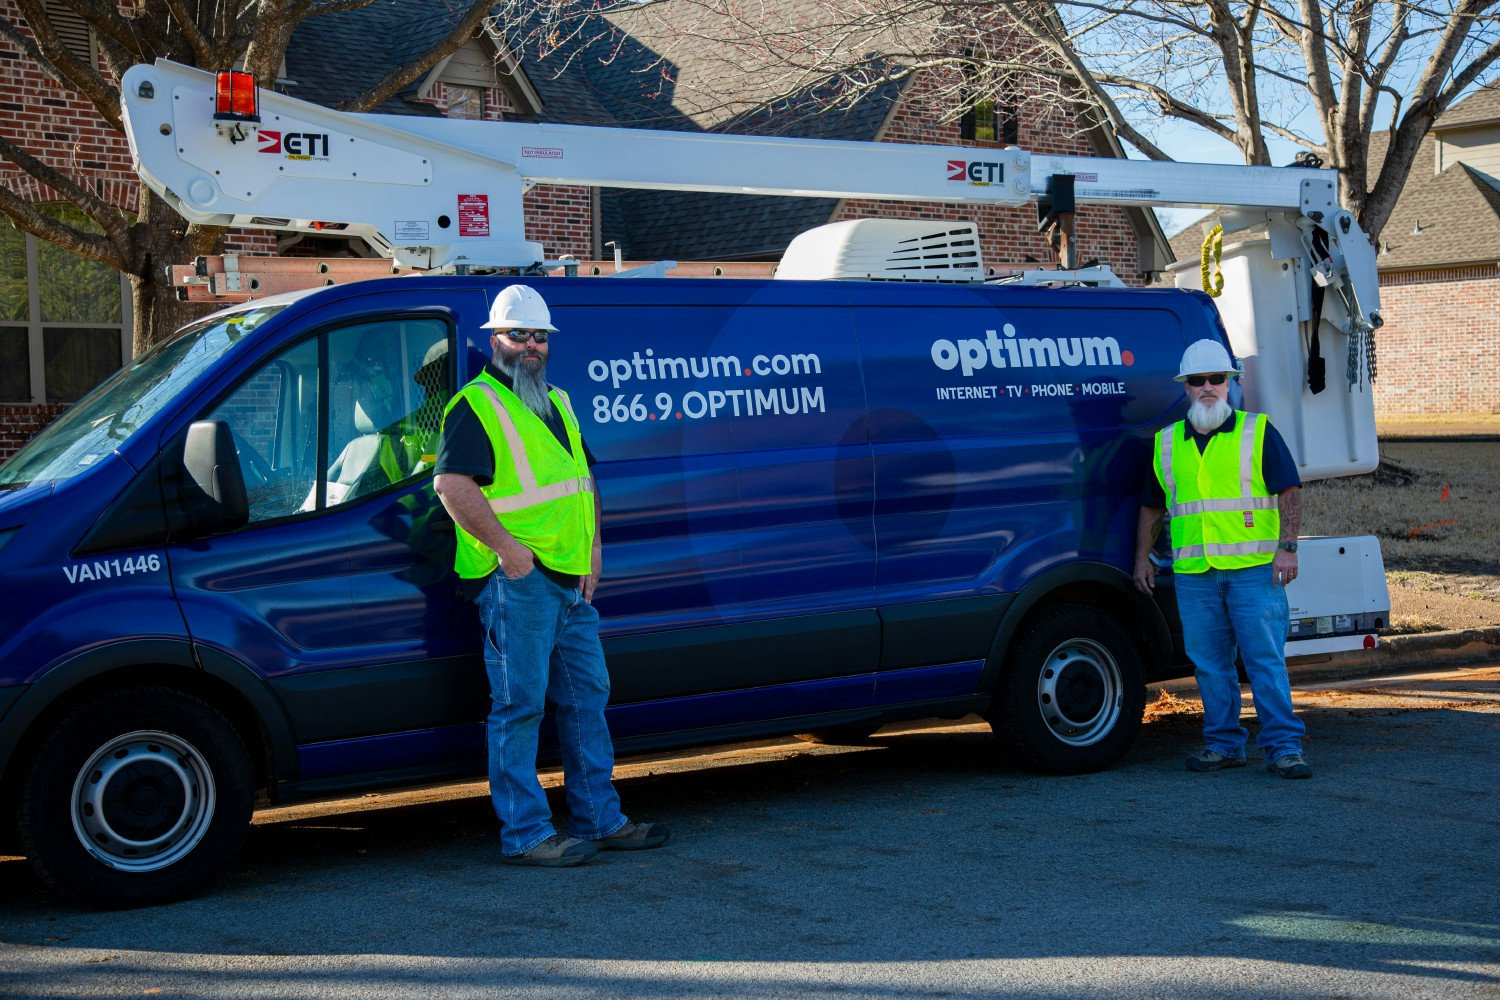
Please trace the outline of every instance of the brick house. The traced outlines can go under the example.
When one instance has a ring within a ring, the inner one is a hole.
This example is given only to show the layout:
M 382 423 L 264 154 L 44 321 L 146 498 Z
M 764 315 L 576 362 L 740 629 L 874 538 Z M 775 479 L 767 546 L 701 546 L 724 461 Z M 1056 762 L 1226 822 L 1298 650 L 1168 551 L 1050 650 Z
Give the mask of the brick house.
M 1500 412 L 1500 91 L 1483 90 L 1454 104 L 1440 117 L 1421 144 L 1402 194 L 1379 238 L 1377 251 L 1384 325 L 1376 334 L 1378 372 L 1373 393 L 1377 418 L 1403 415 Z M 1212 225 L 1213 216 L 1171 238 L 1174 259 L 1197 260 L 1205 227 Z M 1371 171 L 1378 170 L 1389 141 L 1388 132 L 1371 136 Z
M 1375 397 L 1377 415 L 1500 412 L 1500 91 L 1484 90 L 1452 105 L 1436 122 L 1419 149 L 1405 188 L 1380 237 L 1377 251 L 1385 325 L 1380 332 L 1379 373 Z M 1372 145 L 1372 165 L 1382 161 L 1387 135 Z
M 0 459 L 9 455 L 71 402 L 123 362 L 132 347 L 129 285 L 116 271 L 79 257 L 4 224 L 0 226 Z M 122 207 L 134 206 L 136 183 L 124 138 L 108 131 L 90 103 L 57 87 L 10 42 L 0 39 L 0 110 L 8 124 L 7 133 L 45 163 L 91 186 L 108 203 Z M 6 162 L 0 161 L 0 184 L 14 194 L 72 222 L 82 222 L 81 214 L 63 204 L 60 197 Z M 88 28 L 57 1 L 47 7 L 59 14 L 59 32 L 77 55 L 98 58 Z M 0 15 L 16 24 L 22 20 L 12 0 L 0 0 Z
M 725 80 L 733 70 L 711 46 L 667 37 L 649 20 L 623 12 L 591 37 L 535 59 L 523 59 L 489 34 L 481 34 L 376 110 L 392 114 L 789 135 L 840 139 L 998 146 L 1004 141 L 1033 151 L 1102 156 L 1124 155 L 1110 133 L 1048 105 L 1031 110 L 1023 95 L 1001 94 L 975 100 L 956 121 L 932 70 L 875 90 L 844 111 L 813 114 L 791 107 L 758 114 L 695 106 L 690 96 L 713 90 L 755 96 L 755 74 Z M 541 242 L 548 257 L 606 258 L 611 243 L 635 260 L 775 262 L 796 234 L 824 223 L 863 217 L 963 219 L 979 225 L 984 261 L 993 269 L 1050 257 L 1035 228 L 1035 208 L 962 208 L 949 205 L 762 196 L 609 190 L 541 184 L 526 195 L 527 238 Z M 131 324 L 128 284 L 116 273 L 5 226 L 0 228 L 0 461 L 130 354 Z M 292 38 L 275 89 L 329 106 L 368 88 L 390 67 L 412 58 L 445 34 L 442 12 L 411 0 L 307 19 Z M 1 38 L 0 107 L 19 126 L 19 141 L 40 158 L 93 186 L 110 204 L 132 209 L 136 187 L 124 138 L 109 131 L 86 101 L 59 88 Z M 1151 211 L 1091 206 L 1078 213 L 1077 232 L 1082 255 L 1110 265 L 1127 281 L 1139 285 L 1168 259 L 1165 239 Z M 371 257 L 363 241 L 297 234 L 234 232 L 227 253 Z M 88 27 L 57 0 L 47 0 L 55 22 L 82 55 L 97 60 Z M 0 182 L 34 204 L 59 204 L 61 198 L 1 161 Z M 0 15 L 21 22 L 12 0 L 0 0 Z M 815 8 L 817 0 L 788 0 L 789 5 Z

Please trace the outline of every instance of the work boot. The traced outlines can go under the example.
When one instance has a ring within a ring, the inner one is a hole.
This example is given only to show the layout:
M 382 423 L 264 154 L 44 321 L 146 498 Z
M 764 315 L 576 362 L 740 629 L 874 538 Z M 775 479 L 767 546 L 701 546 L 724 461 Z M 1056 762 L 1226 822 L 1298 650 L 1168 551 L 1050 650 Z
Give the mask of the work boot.
M 1186 766 L 1188 770 L 1198 772 L 1207 772 L 1246 766 L 1246 758 L 1242 756 L 1228 756 L 1211 749 L 1205 748 L 1186 760 Z
M 662 823 L 640 823 L 628 822 L 610 836 L 598 840 L 593 843 L 601 850 L 638 850 L 660 847 L 670 839 L 669 829 Z
M 518 855 L 503 855 L 501 860 L 504 864 L 521 866 L 564 867 L 579 865 L 597 856 L 597 847 L 588 841 L 554 834 L 525 853 Z
M 1300 753 L 1290 753 L 1279 756 L 1274 760 L 1268 763 L 1268 769 L 1282 778 L 1291 779 L 1311 778 L 1313 770 Z

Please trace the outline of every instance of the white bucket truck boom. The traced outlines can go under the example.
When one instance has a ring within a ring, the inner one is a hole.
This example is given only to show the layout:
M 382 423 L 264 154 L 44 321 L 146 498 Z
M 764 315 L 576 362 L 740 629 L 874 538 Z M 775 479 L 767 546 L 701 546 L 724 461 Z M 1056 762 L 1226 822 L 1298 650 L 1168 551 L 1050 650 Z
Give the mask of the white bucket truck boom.
M 525 239 L 521 196 L 536 183 L 1004 206 L 1038 204 L 1041 224 L 1056 230 L 1065 271 L 1031 272 L 1020 279 L 1032 283 L 1113 280 L 1096 268 L 1073 272 L 1072 214 L 1077 205 L 1194 206 L 1232 210 L 1223 218 L 1225 232 L 1258 231 L 1223 250 L 1224 291 L 1217 301 L 1234 352 L 1245 364 L 1244 407 L 1266 413 L 1282 431 L 1305 480 L 1370 472 L 1379 464 L 1368 375 L 1373 373 L 1373 333 L 1381 324 L 1375 252 L 1352 216 L 1338 204 L 1337 172 L 1331 170 L 1175 163 L 1033 154 L 1024 150 L 849 142 L 345 113 L 259 89 L 246 74 L 214 75 L 167 61 L 133 66 L 123 78 L 124 116 L 136 168 L 147 185 L 191 221 L 226 226 L 361 236 L 398 266 L 430 270 L 541 273 L 547 266 L 540 244 Z M 889 219 L 824 226 L 793 241 L 776 276 L 910 280 L 985 280 L 976 245 L 916 275 L 889 235 Z M 1389 600 L 1375 538 L 1307 539 L 1301 577 L 1290 589 L 1294 637 L 1336 631 L 1334 617 L 1388 611 Z M 1348 635 L 1296 643 L 1302 655 L 1352 647 Z M 1198 261 L 1175 269 L 1179 287 L 1198 287 Z M 1309 356 L 1331 359 L 1325 387 L 1318 371 L 1309 386 Z

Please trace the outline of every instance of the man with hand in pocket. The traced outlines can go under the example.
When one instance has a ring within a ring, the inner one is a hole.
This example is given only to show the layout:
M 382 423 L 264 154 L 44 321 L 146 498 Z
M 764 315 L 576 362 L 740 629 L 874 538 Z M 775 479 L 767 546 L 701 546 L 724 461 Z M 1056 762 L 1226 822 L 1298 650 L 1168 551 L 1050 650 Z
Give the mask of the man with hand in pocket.
M 659 847 L 670 837 L 663 823 L 631 823 L 623 814 L 612 782 L 613 748 L 604 715 L 610 688 L 592 599 L 602 569 L 601 516 L 590 468 L 592 461 L 567 395 L 545 380 L 550 336 L 557 332 L 543 297 L 530 286 L 518 284 L 503 288 L 492 304 L 489 322 L 492 361 L 447 405 L 435 469 L 437 493 L 458 527 L 455 567 L 463 594 L 476 603 L 485 632 L 485 659 L 493 704 L 486 724 L 491 798 L 501 825 L 502 862 L 560 868 L 587 862 L 601 849 L 627 850 Z M 569 836 L 558 834 L 536 772 L 539 727 L 548 700 L 554 705 L 570 813 Z

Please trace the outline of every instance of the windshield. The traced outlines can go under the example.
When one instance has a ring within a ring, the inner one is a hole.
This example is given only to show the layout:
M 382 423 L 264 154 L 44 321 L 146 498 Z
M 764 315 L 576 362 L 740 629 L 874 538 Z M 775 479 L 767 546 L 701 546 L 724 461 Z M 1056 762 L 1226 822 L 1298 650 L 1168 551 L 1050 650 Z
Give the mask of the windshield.
M 0 490 L 33 482 L 57 482 L 70 478 L 110 454 L 241 338 L 286 306 L 278 304 L 217 316 L 191 326 L 133 360 L 77 402 L 0 467 Z

